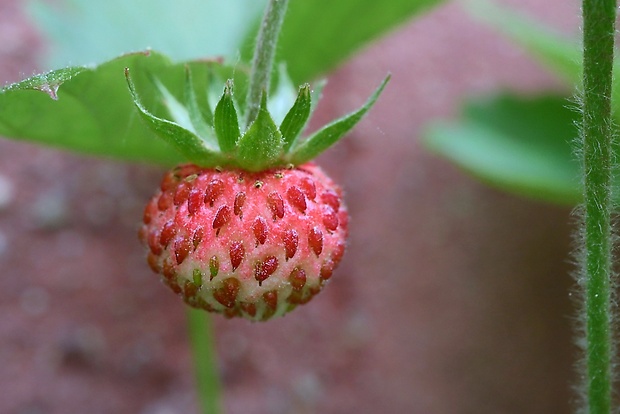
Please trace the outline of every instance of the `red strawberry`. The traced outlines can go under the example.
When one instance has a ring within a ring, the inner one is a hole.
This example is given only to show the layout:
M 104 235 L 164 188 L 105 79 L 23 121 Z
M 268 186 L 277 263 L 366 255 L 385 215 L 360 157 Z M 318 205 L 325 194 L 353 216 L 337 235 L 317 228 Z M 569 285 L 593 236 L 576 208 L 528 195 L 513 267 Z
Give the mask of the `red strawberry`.
M 307 164 L 293 169 L 275 169 L 254 173 L 237 170 L 221 171 L 189 165 L 180 166 L 164 175 L 160 189 L 146 207 L 140 240 L 149 248 L 148 262 L 152 269 L 161 275 L 164 282 L 190 305 L 230 317 L 241 316 L 254 320 L 264 320 L 281 315 L 308 301 L 320 291 L 340 261 L 344 252 L 348 217 L 339 189 L 315 164 Z
M 146 207 L 140 237 L 144 245 L 148 247 L 148 263 L 155 272 L 160 274 L 166 284 L 190 305 L 230 317 L 240 316 L 253 320 L 265 320 L 281 315 L 308 301 L 322 289 L 344 254 L 348 218 L 340 190 L 311 160 L 336 142 L 358 122 L 374 103 L 387 81 L 383 83 L 362 108 L 321 128 L 308 138 L 298 140 L 313 109 L 309 84 L 302 86 L 290 110 L 277 116 L 283 120 L 277 126 L 267 107 L 267 100 L 264 93 L 257 115 L 242 128 L 232 90 L 233 80 L 226 82 L 224 92 L 214 110 L 200 110 L 189 71 L 185 82 L 185 106 L 159 81 L 155 82 L 174 122 L 160 118 L 145 108 L 128 75 L 128 83 L 138 111 L 150 127 L 191 163 L 179 166 L 165 175 L 159 190 Z

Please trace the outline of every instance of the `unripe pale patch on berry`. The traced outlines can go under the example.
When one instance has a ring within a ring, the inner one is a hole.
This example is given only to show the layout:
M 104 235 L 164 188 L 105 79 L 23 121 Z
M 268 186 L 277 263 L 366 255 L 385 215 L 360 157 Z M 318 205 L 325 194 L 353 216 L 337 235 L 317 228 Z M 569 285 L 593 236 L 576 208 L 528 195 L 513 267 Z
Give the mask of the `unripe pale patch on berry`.
M 266 220 L 262 217 L 257 217 L 252 225 L 252 230 L 254 235 L 256 239 L 257 244 L 265 244 L 267 237 L 268 229 Z
M 293 186 L 287 189 L 287 198 L 289 202 L 293 207 L 297 208 L 300 212 L 305 213 L 307 206 L 304 194 L 302 192 L 298 186 Z
M 285 249 L 285 256 L 287 260 L 293 258 L 298 248 L 299 239 L 297 231 L 293 229 L 289 229 L 284 232 L 283 237 L 283 241 Z
M 274 222 L 277 218 L 283 218 L 285 211 L 284 207 L 284 203 L 281 197 L 276 191 L 269 193 L 267 200 L 268 205 L 273 214 L 273 218 Z
M 213 179 L 207 186 L 205 193 L 204 202 L 212 207 L 219 196 L 221 196 L 224 191 L 224 187 L 225 185 L 223 181 L 219 179 Z
M 234 208 L 234 214 L 240 217 L 242 217 L 242 210 L 244 203 L 245 205 L 246 196 L 245 192 L 239 192 L 235 195 Z
M 318 227 L 313 227 L 308 234 L 308 243 L 314 253 L 318 256 L 320 255 L 323 249 L 323 234 Z
M 233 271 L 237 269 L 241 263 L 245 255 L 245 249 L 242 243 L 238 241 L 235 241 L 230 244 L 229 253 L 230 259 Z
M 272 256 L 268 256 L 262 261 L 256 262 L 254 270 L 254 278 L 259 282 L 259 286 L 261 286 L 263 281 L 273 274 L 277 269 L 278 265 L 278 261 L 276 257 Z

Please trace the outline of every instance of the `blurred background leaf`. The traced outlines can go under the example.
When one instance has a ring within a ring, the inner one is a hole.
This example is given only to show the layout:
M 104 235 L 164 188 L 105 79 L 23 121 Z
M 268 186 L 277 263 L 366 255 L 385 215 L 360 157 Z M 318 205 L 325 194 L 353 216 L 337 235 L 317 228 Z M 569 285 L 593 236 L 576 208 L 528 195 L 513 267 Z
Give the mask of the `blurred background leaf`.
M 507 92 L 481 99 L 467 100 L 463 105 L 460 118 L 452 122 L 435 122 L 426 131 L 422 139 L 427 147 L 484 181 L 502 190 L 537 199 L 563 204 L 575 204 L 581 200 L 581 188 L 578 180 L 579 172 L 572 146 L 579 134 L 575 124 L 580 117 L 572 98 L 559 92 L 551 93 L 547 92 L 535 97 L 523 98 Z M 486 0 L 467 0 L 468 10 L 481 22 L 493 28 L 522 47 L 561 79 L 566 80 L 568 93 L 579 90 L 581 78 L 581 54 L 578 41 L 555 31 L 513 10 Z M 614 94 L 620 97 L 620 71 L 615 75 Z M 614 116 L 620 121 L 620 108 L 614 107 Z M 620 196 L 615 201 L 620 204 Z M 615 69 L 620 70 L 617 62 Z M 616 181 L 620 182 L 617 174 Z
M 488 97 L 468 100 L 462 107 L 462 115 L 457 122 L 438 122 L 431 125 L 426 132 L 424 140 L 428 148 L 446 158 L 483 181 L 496 187 L 522 195 L 555 202 L 572 204 L 580 200 L 579 175 L 579 166 L 569 144 L 577 135 L 575 123 L 579 114 L 569 107 L 569 100 L 565 97 L 551 95 L 532 97 L 520 97 L 510 94 L 502 94 Z
M 384 1 L 368 0 L 347 0 L 325 1 L 292 0 L 289 6 L 289 10 L 283 27 L 279 45 L 279 59 L 286 62 L 289 74 L 295 83 L 300 83 L 323 75 L 336 67 L 365 45 L 399 25 L 443 2 L 443 0 L 388 0 Z
M 574 39 L 561 34 L 549 27 L 545 26 L 521 13 L 505 6 L 501 6 L 489 0 L 465 0 L 466 8 L 472 16 L 482 23 L 487 25 L 508 38 L 526 50 L 535 58 L 571 85 L 578 85 L 581 81 L 581 50 L 578 39 Z
M 49 43 L 50 48 L 45 65 L 48 69 L 64 67 L 70 65 L 97 64 L 129 52 L 140 51 L 150 48 L 167 55 L 176 61 L 218 56 L 234 57 L 238 50 L 238 46 L 259 18 L 267 0 L 109 0 L 102 1 L 82 0 L 62 0 L 53 4 L 40 0 L 29 0 L 28 10 Z
M 117 0 L 96 1 L 88 0 L 62 0 L 59 4 L 51 5 L 40 0 L 31 0 L 29 11 L 52 44 L 46 65 L 50 68 L 101 62 L 127 52 L 151 48 L 167 55 L 177 61 L 204 57 L 223 56 L 234 62 L 239 59 L 247 62 L 251 59 L 253 43 L 266 0 Z M 279 60 L 284 60 L 294 82 L 298 84 L 312 79 L 334 68 L 364 46 L 395 27 L 438 4 L 444 0 L 391 0 L 384 2 L 373 0 L 356 0 L 320 1 L 295 0 L 290 2 L 279 45 Z

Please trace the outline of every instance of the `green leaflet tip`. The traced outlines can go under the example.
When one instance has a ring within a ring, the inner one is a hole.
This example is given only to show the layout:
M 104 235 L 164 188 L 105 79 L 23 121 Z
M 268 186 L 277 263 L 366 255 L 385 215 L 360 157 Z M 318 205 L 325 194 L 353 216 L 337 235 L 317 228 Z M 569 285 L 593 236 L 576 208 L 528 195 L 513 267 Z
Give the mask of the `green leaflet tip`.
M 300 165 L 313 159 L 340 140 L 359 122 L 375 103 L 378 98 L 391 78 L 389 73 L 380 85 L 362 107 L 357 110 L 334 121 L 320 129 L 311 136 L 292 147 L 287 155 L 287 161 L 295 165 Z
M 238 116 L 232 96 L 233 86 L 233 82 L 230 78 L 225 84 L 223 93 L 214 111 L 214 127 L 221 152 L 233 156 L 236 150 L 236 146 L 240 136 L 240 132 Z

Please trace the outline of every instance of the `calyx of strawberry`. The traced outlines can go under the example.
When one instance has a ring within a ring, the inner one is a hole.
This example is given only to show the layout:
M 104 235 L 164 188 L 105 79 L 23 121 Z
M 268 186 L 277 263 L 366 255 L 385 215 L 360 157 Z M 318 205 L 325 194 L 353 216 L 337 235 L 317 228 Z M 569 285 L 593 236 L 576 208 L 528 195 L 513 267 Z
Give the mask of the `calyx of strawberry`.
M 208 87 L 206 102 L 218 102 L 214 105 L 201 106 L 193 85 L 192 75 L 188 67 L 186 71 L 183 103 L 156 79 L 152 79 L 160 98 L 166 106 L 169 118 L 155 115 L 153 111 L 145 106 L 130 76 L 129 69 L 124 69 L 129 89 L 138 112 L 150 128 L 190 162 L 203 167 L 239 168 L 247 171 L 256 172 L 278 167 L 303 164 L 311 160 L 334 144 L 356 125 L 374 104 L 390 78 L 389 74 L 362 107 L 322 127 L 308 137 L 300 138 L 321 94 L 323 83 L 319 83 L 313 91 L 308 83 L 300 86 L 296 92 L 284 71 L 280 71 L 278 85 L 270 98 L 263 92 L 259 111 L 254 119 L 245 126 L 246 113 L 245 100 L 236 99 L 234 92 L 235 86 L 232 78 L 226 81 L 222 92 Z

